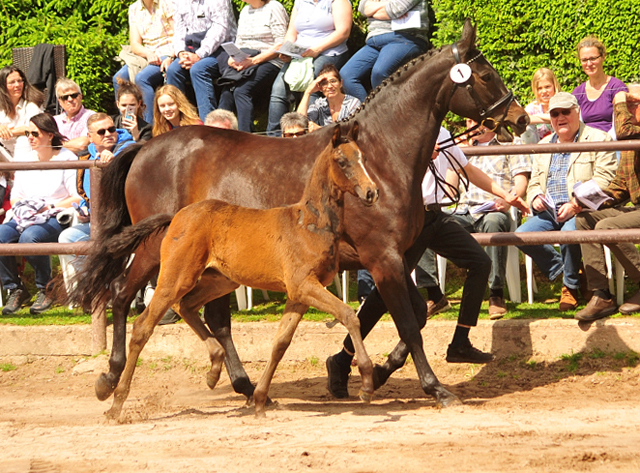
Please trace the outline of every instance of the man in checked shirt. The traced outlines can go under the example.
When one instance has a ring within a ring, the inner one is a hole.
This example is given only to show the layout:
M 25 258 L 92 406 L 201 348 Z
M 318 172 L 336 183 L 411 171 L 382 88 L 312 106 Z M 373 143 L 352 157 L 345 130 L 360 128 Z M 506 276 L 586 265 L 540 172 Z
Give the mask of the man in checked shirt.
M 576 229 L 611 229 L 640 228 L 640 187 L 638 176 L 640 169 L 640 150 L 622 152 L 616 175 L 607 188 L 602 190 L 613 199 L 603 203 L 598 211 L 590 212 L 581 212 L 576 219 Z M 625 315 L 640 312 L 640 290 L 618 308 L 615 300 L 609 292 L 603 245 L 598 243 L 586 243 L 581 246 L 589 288 L 595 293 L 585 308 L 575 313 L 575 318 L 584 322 L 591 322 L 619 312 Z M 614 119 L 616 134 L 619 140 L 630 139 L 640 139 L 640 84 L 630 84 L 628 93 L 619 91 L 614 98 Z M 607 245 L 624 268 L 629 278 L 637 284 L 640 284 L 640 257 L 634 243 L 624 242 Z M 624 206 L 630 201 L 634 206 Z

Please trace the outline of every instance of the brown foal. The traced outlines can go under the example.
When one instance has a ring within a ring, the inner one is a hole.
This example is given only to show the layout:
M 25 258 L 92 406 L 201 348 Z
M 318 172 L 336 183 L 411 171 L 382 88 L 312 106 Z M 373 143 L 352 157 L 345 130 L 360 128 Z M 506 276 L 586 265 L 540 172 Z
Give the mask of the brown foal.
M 107 416 L 117 418 L 128 395 L 132 378 L 139 355 L 164 313 L 172 306 L 207 345 L 212 363 L 207 384 L 216 385 L 224 360 L 224 350 L 201 322 L 198 311 L 202 305 L 232 291 L 240 285 L 287 293 L 287 302 L 268 365 L 254 392 L 255 414 L 263 417 L 269 388 L 274 372 L 290 343 L 298 323 L 310 305 L 333 315 L 345 325 L 354 341 L 359 370 L 362 378 L 361 399 L 368 403 L 373 396 L 372 364 L 367 354 L 362 340 L 358 318 L 353 310 L 324 288 L 330 284 L 338 270 L 339 244 L 343 232 L 344 192 L 352 193 L 369 207 L 378 200 L 378 190 L 364 166 L 364 158 L 356 143 L 359 125 L 356 121 L 346 138 L 342 136 L 340 125 L 336 125 L 330 142 L 315 162 L 301 200 L 297 204 L 266 210 L 251 209 L 216 200 L 205 200 L 185 207 L 172 218 L 168 215 L 151 216 L 126 230 L 119 242 L 126 240 L 128 246 L 140 244 L 155 231 L 168 229 L 161 246 L 161 266 L 157 285 L 152 301 L 134 324 L 126 366 L 114 394 L 114 402 Z

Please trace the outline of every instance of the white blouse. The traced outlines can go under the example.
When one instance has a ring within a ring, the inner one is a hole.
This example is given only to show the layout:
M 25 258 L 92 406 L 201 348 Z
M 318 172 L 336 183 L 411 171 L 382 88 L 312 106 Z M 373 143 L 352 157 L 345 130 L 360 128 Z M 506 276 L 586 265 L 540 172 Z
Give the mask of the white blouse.
M 0 111 L 0 124 L 11 128 L 22 126 L 27 126 L 31 118 L 43 111 L 35 103 L 27 102 L 23 99 L 20 100 L 16 107 L 16 113 L 14 118 L 10 118 L 4 111 Z M 19 152 L 30 149 L 27 138 L 24 136 L 19 136 L 6 140 L 2 140 L 3 143 L 15 158 L 15 150 L 17 144 Z

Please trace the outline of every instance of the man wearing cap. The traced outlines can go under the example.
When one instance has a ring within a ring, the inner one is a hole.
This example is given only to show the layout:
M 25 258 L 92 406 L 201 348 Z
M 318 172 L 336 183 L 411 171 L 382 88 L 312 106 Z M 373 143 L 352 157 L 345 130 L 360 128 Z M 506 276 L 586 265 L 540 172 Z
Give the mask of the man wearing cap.
M 640 150 L 621 152 L 621 159 L 614 179 L 604 191 L 613 199 L 603 203 L 597 211 L 580 213 L 576 219 L 576 228 L 581 229 L 611 229 L 640 228 L 640 186 L 636 164 L 640 162 Z M 589 289 L 593 291 L 593 296 L 585 308 L 575 313 L 575 318 L 582 321 L 591 322 L 612 315 L 618 311 L 617 304 L 609 291 L 603 244 L 597 243 L 581 243 Z M 628 93 L 619 91 L 614 98 L 614 124 L 618 139 L 640 139 L 640 84 L 630 84 Z M 624 268 L 628 277 L 638 285 L 640 282 L 640 257 L 634 243 L 628 242 L 607 244 Z M 640 311 L 640 289 L 619 308 L 620 313 L 627 315 Z M 629 200 L 634 206 L 624 206 Z
M 546 231 L 568 231 L 576 229 L 575 215 L 583 209 L 571 200 L 572 189 L 577 182 L 585 182 L 593 179 L 601 189 L 606 189 L 613 178 L 617 165 L 615 151 L 587 151 L 570 153 L 537 154 L 533 156 L 532 174 L 527 191 L 527 199 L 534 214 L 515 232 Z M 545 245 L 526 245 L 518 247 L 521 251 L 530 256 L 542 272 L 552 281 L 563 272 L 563 282 L 559 310 L 563 311 L 576 309 L 578 305 L 578 290 L 580 286 L 579 272 L 581 261 L 580 245 L 576 244 L 560 245 L 560 255 L 550 243 Z M 561 143 L 610 141 L 611 137 L 606 133 L 588 126 L 581 122 L 579 106 L 575 97 L 567 92 L 560 92 L 551 98 L 549 104 L 549 112 L 554 133 L 544 138 L 540 143 Z

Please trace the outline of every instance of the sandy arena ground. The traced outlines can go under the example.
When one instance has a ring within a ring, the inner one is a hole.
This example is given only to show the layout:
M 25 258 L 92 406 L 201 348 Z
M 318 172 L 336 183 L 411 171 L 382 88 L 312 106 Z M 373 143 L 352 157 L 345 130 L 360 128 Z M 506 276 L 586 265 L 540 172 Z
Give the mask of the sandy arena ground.
M 324 360 L 285 363 L 278 369 L 270 394 L 278 404 L 267 411 L 267 419 L 256 419 L 241 396 L 234 394 L 225 373 L 214 392 L 205 385 L 206 366 L 170 359 L 142 362 L 137 371 L 122 423 L 106 421 L 103 414 L 112 401 L 98 402 L 92 389 L 97 373 L 107 365 L 105 356 L 93 359 L 73 357 L 34 357 L 12 371 L 0 372 L 0 471 L 5 472 L 226 472 L 422 472 L 426 471 L 479 472 L 635 472 L 640 471 L 640 365 L 629 369 L 629 359 L 583 357 L 574 371 L 569 360 L 535 363 L 509 357 L 486 367 L 470 365 L 448 365 L 440 360 L 430 360 L 441 381 L 464 400 L 464 405 L 439 411 L 420 389 L 413 365 L 406 366 L 377 392 L 373 404 L 365 405 L 355 398 L 360 383 L 356 368 L 349 385 L 353 398 L 342 402 L 331 398 L 325 388 Z M 263 363 L 246 363 L 251 379 L 259 378 Z

